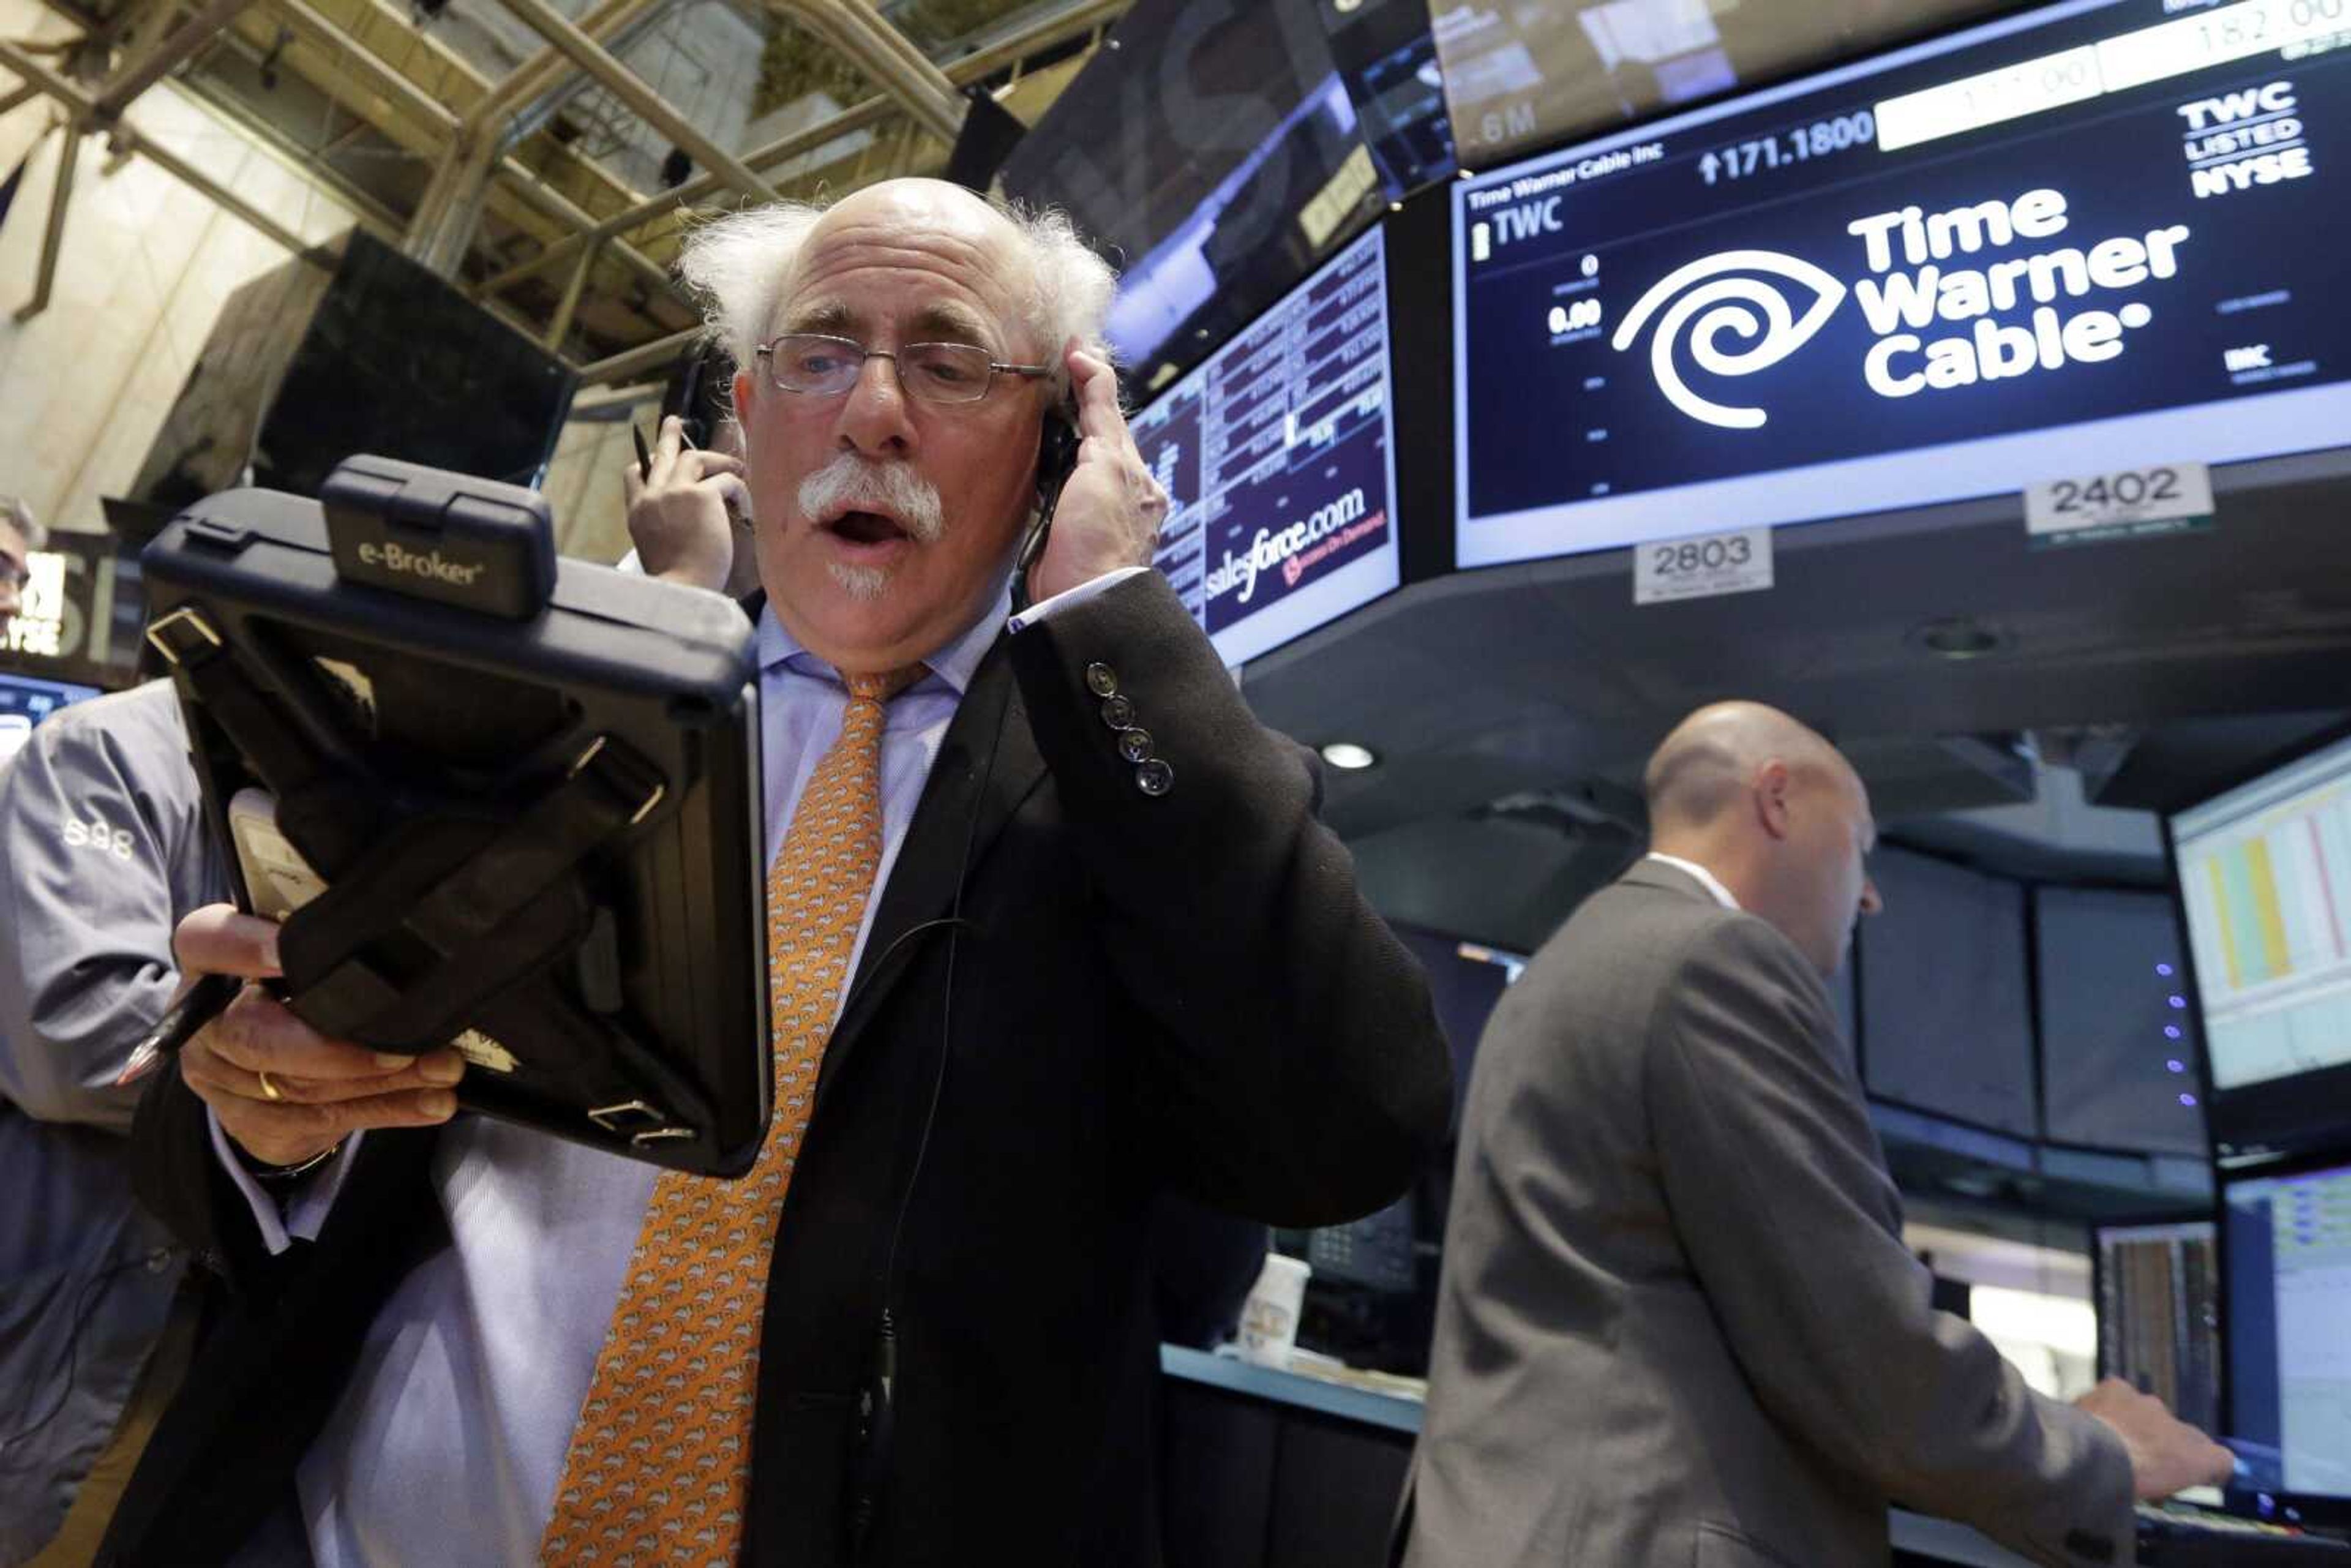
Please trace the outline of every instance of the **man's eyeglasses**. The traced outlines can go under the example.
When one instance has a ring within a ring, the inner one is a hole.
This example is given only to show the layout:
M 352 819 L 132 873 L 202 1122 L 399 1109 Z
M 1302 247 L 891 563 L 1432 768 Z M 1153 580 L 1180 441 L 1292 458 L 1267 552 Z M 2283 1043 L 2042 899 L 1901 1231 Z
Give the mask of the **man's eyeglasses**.
M 1050 366 L 1015 364 L 993 361 L 987 350 L 972 344 L 936 342 L 905 344 L 893 353 L 872 350 L 849 339 L 816 334 L 783 334 L 758 347 L 756 355 L 766 361 L 768 380 L 779 391 L 823 396 L 844 395 L 859 382 L 866 359 L 880 358 L 893 361 L 903 390 L 912 396 L 936 405 L 976 402 L 987 397 L 998 372 L 1034 379 L 1050 375 Z

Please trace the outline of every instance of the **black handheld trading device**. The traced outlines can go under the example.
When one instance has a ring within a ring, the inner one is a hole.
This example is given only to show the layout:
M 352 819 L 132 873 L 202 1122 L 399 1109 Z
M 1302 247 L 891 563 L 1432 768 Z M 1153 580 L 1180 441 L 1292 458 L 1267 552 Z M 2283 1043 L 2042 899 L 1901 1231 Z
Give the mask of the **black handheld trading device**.
M 225 843 L 232 800 L 256 787 L 276 798 L 276 829 L 326 886 L 287 917 L 281 937 L 287 1006 L 324 1035 L 406 1054 L 454 1044 L 470 1062 L 457 1096 L 465 1107 L 675 1169 L 738 1176 L 754 1162 L 769 1113 L 757 683 L 752 628 L 726 600 L 554 555 L 546 501 L 534 492 L 386 459 L 355 456 L 338 468 L 318 501 L 253 488 L 219 493 L 184 510 L 144 553 L 155 647 L 172 666 L 208 812 Z

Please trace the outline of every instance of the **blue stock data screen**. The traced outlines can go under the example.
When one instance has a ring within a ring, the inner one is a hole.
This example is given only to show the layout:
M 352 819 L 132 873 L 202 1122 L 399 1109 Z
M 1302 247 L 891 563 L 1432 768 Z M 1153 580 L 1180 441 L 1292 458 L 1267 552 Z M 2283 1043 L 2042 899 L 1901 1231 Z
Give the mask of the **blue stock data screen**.
M 1230 665 L 1252 658 L 1396 587 L 1398 578 L 1383 239 L 1374 228 L 1131 419 L 1133 439 L 1172 501 L 1155 559 Z
M 2234 461 L 2351 441 L 2351 321 L 2343 257 L 2351 252 L 2351 0 L 2249 0 L 2194 9 L 2151 0 L 2053 5 L 1461 182 L 1454 190 L 1458 560 L 1468 566 L 1618 546 L 1717 528 L 1807 520 L 1958 499 L 2138 463 Z

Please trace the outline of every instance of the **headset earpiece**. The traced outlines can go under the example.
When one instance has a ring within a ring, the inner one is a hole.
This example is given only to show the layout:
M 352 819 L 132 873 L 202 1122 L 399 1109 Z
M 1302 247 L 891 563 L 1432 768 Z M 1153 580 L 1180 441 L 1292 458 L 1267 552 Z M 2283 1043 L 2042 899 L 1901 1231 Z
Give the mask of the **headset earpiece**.
M 1011 592 L 1015 612 L 1029 609 L 1028 579 L 1031 568 L 1043 552 L 1061 493 L 1077 462 L 1081 442 L 1071 405 L 1061 402 L 1048 411 L 1041 423 L 1036 482 L 1037 515 L 1016 557 Z

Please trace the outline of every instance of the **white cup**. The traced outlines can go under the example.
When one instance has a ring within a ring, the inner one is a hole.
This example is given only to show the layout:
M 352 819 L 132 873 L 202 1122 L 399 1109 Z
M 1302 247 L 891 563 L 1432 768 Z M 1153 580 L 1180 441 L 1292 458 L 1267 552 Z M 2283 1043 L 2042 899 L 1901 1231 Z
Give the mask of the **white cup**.
M 1267 1366 L 1285 1367 L 1296 1342 L 1305 1285 L 1312 1271 L 1305 1260 L 1269 1252 L 1259 1276 L 1244 1303 L 1237 1341 L 1242 1358 Z

